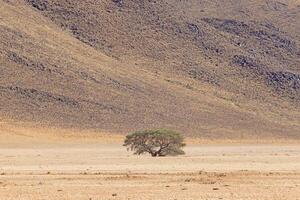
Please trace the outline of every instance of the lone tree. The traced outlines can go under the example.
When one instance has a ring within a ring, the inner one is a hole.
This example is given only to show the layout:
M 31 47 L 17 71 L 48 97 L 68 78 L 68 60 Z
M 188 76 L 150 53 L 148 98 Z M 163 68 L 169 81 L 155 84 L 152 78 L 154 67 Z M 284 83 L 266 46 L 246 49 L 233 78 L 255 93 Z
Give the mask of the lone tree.
M 172 156 L 181 155 L 185 153 L 181 148 L 185 146 L 184 139 L 181 134 L 171 130 L 160 129 L 158 130 L 152 130 L 138 131 L 128 135 L 125 140 L 123 146 L 126 146 L 128 150 L 134 151 L 134 154 L 139 155 L 146 153 L 150 153 L 152 157 Z

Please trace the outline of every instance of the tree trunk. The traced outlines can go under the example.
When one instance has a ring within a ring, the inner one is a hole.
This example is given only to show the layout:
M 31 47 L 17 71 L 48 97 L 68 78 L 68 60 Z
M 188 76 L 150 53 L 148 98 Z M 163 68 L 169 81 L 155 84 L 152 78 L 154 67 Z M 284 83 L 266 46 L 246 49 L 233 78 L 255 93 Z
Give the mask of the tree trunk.
M 158 152 L 153 152 L 155 153 L 151 153 L 152 158 L 153 157 L 157 157 L 158 156 Z

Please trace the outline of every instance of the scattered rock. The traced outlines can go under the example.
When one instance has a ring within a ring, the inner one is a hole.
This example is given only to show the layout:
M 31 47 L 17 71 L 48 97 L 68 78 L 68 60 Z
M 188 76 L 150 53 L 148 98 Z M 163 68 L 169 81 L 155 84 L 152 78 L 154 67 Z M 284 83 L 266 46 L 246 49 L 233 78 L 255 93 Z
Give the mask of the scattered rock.
M 270 23 L 265 23 L 255 22 L 247 23 L 240 21 L 232 19 L 205 18 L 202 19 L 202 20 L 218 30 L 239 36 L 240 38 L 244 38 L 245 42 L 249 41 L 249 37 L 255 39 L 260 44 L 262 49 L 265 49 L 265 52 L 272 52 L 276 58 L 276 49 L 282 49 L 288 52 L 298 56 L 300 52 L 295 43 L 288 35 L 279 31 L 279 29 Z
M 115 3 L 116 3 L 118 7 L 122 7 L 124 3 L 124 0 L 111 0 Z
M 277 92 L 287 94 L 291 97 L 294 98 L 300 99 L 300 75 L 289 72 L 284 72 L 280 71 L 278 72 L 268 72 L 267 75 L 267 81 L 268 85 L 269 85 L 276 89 Z
M 28 67 L 30 70 L 35 71 L 51 73 L 55 73 L 60 75 L 63 76 L 64 74 L 60 67 L 56 65 L 50 65 L 49 63 L 37 62 L 39 61 L 34 61 L 24 56 L 18 54 L 14 52 L 8 52 L 7 55 L 8 59 L 22 66 Z
M 27 0 L 28 4 L 29 3 L 35 8 L 41 11 L 43 11 L 47 10 L 47 5 L 49 4 L 47 0 Z
M 187 70 L 187 72 L 190 77 L 191 78 L 199 80 L 205 82 L 215 85 L 219 85 L 219 82 L 216 76 L 213 75 L 206 71 L 196 68 L 191 68 Z
M 252 75 L 257 76 L 263 76 L 265 75 L 267 70 L 265 66 L 259 63 L 260 62 L 248 56 L 242 55 L 235 55 L 232 60 L 233 64 L 237 65 L 241 67 L 245 70 L 252 73 Z
M 31 88 L 32 89 L 27 88 L 23 88 L 18 86 L 12 86 L 6 87 L 0 86 L 0 90 L 4 90 L 12 92 L 18 95 L 22 96 L 26 98 L 29 98 L 37 100 L 41 102 L 55 102 L 59 104 L 63 104 L 75 107 L 79 107 L 81 105 L 77 101 L 71 98 L 61 95 L 59 95 L 43 91 Z
M 198 36 L 200 32 L 199 30 L 200 30 L 198 26 L 199 25 L 197 25 L 193 23 L 188 23 L 188 27 L 190 31 L 197 34 Z
M 267 0 L 266 5 L 263 6 L 263 9 L 267 11 L 282 11 L 287 9 L 288 7 L 288 5 L 284 3 L 277 1 L 268 1 Z
M 222 31 L 238 35 L 241 35 L 245 30 L 249 30 L 250 28 L 248 25 L 243 22 L 237 21 L 238 20 L 228 19 L 208 18 L 203 18 L 202 20 L 209 24 L 215 28 Z
M 300 99 L 300 75 L 291 72 L 281 71 L 272 71 L 265 66 L 261 64 L 257 61 L 247 56 L 239 55 L 235 55 L 233 58 L 233 63 L 237 65 L 242 67 L 244 69 L 252 72 L 256 75 L 262 78 L 266 84 L 274 89 L 277 93 L 288 97 L 292 99 Z

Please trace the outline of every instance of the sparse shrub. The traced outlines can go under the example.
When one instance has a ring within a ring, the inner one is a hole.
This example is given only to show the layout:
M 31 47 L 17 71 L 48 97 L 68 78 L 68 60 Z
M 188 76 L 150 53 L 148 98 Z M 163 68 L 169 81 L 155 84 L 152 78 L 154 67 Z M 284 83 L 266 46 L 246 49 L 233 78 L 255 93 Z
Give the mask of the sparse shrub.
M 125 140 L 123 146 L 126 146 L 128 150 L 134 151 L 134 154 L 139 155 L 147 153 L 151 154 L 152 157 L 172 156 L 181 155 L 185 153 L 182 149 L 185 145 L 183 136 L 179 133 L 171 130 L 161 129 L 156 130 L 150 130 L 138 131 L 128 135 Z

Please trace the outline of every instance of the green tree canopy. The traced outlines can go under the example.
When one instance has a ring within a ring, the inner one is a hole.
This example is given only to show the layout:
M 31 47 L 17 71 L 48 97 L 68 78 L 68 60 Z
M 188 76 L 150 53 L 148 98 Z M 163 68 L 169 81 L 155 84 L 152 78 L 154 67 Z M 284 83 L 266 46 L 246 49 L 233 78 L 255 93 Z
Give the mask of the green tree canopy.
M 162 156 L 170 156 L 181 155 L 185 153 L 182 149 L 185 145 L 183 136 L 179 133 L 171 130 L 161 129 L 156 130 L 150 130 L 138 131 L 131 134 L 127 135 L 123 145 L 126 146 L 128 150 L 134 151 L 134 154 L 138 155 L 146 153 L 150 153 L 153 157 Z

